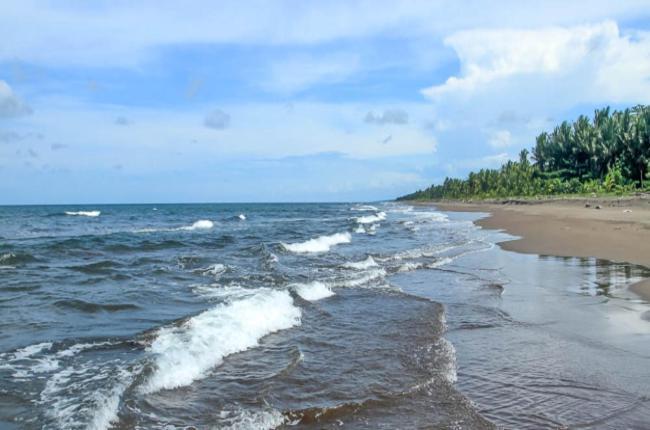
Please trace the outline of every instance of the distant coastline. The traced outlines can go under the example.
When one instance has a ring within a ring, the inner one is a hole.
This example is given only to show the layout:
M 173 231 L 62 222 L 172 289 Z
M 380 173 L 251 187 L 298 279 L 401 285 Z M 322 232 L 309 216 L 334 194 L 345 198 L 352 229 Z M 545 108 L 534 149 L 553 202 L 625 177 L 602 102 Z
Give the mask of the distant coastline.
M 618 262 L 625 262 L 650 267 L 650 196 L 623 198 L 601 198 L 583 199 L 573 198 L 532 201 L 525 200 L 457 201 L 419 201 L 413 203 L 432 205 L 441 210 L 464 212 L 488 212 L 489 216 L 476 221 L 477 225 L 491 229 L 501 229 L 520 238 L 498 244 L 504 249 L 522 253 L 571 257 L 591 257 Z M 631 285 L 630 290 L 646 300 L 650 301 L 650 280 L 646 279 Z

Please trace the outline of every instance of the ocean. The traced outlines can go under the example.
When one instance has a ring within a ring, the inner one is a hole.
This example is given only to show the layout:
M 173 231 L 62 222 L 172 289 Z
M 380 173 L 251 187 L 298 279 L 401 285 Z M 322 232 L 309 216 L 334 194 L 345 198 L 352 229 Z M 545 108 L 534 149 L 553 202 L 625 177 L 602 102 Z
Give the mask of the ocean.
M 650 421 L 650 329 L 647 304 L 625 290 L 629 283 L 648 275 L 646 268 L 597 260 L 521 255 L 503 251 L 495 244 L 509 236 L 477 227 L 471 222 L 482 214 L 442 213 L 433 207 L 383 202 L 368 204 L 200 204 L 32 206 L 0 206 L 0 429 L 311 429 L 334 428 L 374 429 L 609 428 L 647 428 Z

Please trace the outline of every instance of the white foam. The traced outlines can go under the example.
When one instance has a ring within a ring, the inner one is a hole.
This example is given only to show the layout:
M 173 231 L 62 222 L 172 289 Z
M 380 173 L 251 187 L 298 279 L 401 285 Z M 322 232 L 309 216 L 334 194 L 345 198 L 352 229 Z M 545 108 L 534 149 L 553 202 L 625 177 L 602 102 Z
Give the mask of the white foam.
M 353 207 L 352 206 L 351 210 L 356 211 L 376 211 L 380 210 L 376 207 L 371 205 L 357 205 Z
M 245 298 L 255 294 L 257 290 L 243 287 L 237 284 L 223 285 L 215 283 L 208 285 L 196 285 L 192 288 L 193 292 L 207 298 L 214 299 L 219 299 L 220 303 L 224 301 L 228 302 Z
M 217 276 L 227 271 L 228 267 L 224 265 L 219 263 L 214 263 L 216 264 L 211 265 L 206 268 L 202 269 L 199 269 L 200 272 L 204 274 L 209 274 L 215 276 Z
M 262 410 L 258 411 L 244 410 L 240 410 L 236 411 L 231 411 L 225 410 L 220 412 L 221 418 L 229 420 L 230 424 L 219 427 L 225 430 L 248 430 L 252 429 L 261 430 L 268 430 L 277 428 L 286 423 L 287 419 L 280 411 L 274 410 Z
M 355 230 L 353 231 L 358 234 L 363 234 L 367 232 L 363 226 L 364 225 L 359 224 Z
M 453 258 L 449 257 L 445 257 L 427 265 L 428 268 L 437 268 L 450 263 L 453 262 Z
M 378 222 L 386 219 L 386 213 L 384 212 L 380 212 L 378 213 L 373 215 L 369 215 L 358 217 L 356 218 L 356 222 L 360 224 L 370 224 Z
M 406 272 L 416 270 L 423 267 L 423 264 L 421 263 L 408 262 L 403 264 L 399 267 L 397 271 L 400 272 Z
M 10 253 L 5 253 L 1 255 L 0 256 L 0 262 L 7 261 L 16 257 L 14 253 L 8 252 Z
M 455 348 L 452 343 L 443 337 L 438 340 L 436 344 L 440 352 L 442 352 L 441 356 L 445 361 L 443 368 L 443 377 L 451 384 L 457 383 L 457 369 L 456 352 Z
M 192 318 L 179 327 L 168 327 L 160 330 L 157 337 L 147 350 L 154 356 L 154 369 L 148 380 L 141 388 L 143 393 L 150 393 L 165 389 L 170 389 L 191 384 L 195 380 L 203 378 L 210 369 L 221 364 L 225 356 L 256 346 L 262 337 L 276 331 L 286 329 L 300 324 L 301 310 L 294 305 L 289 292 L 269 289 L 258 289 L 250 297 L 230 303 L 219 305 Z
M 344 279 L 343 281 L 337 282 L 336 286 L 347 287 L 358 287 L 383 278 L 386 276 L 386 271 L 382 268 L 378 269 L 374 269 L 363 272 L 360 276 L 357 277 Z
M 347 262 L 343 264 L 344 267 L 349 268 L 360 270 L 364 270 L 373 267 L 377 267 L 378 265 L 371 255 L 369 256 L 364 260 L 356 262 Z
M 208 220 L 199 220 L 195 222 L 190 226 L 181 227 L 180 229 L 182 230 L 186 230 L 191 231 L 202 229 L 210 229 L 214 227 L 214 223 L 212 221 Z
M 335 294 L 325 283 L 317 281 L 313 281 L 313 282 L 301 284 L 293 284 L 292 286 L 295 292 L 304 299 L 310 301 L 315 301 L 332 296 Z
M 331 247 L 339 244 L 350 243 L 351 239 L 350 233 L 345 232 L 343 233 L 338 233 L 327 236 L 322 236 L 299 243 L 289 244 L 282 243 L 282 246 L 288 251 L 296 253 L 316 253 L 329 251 Z
M 238 218 L 243 221 L 247 219 L 245 215 L 244 214 L 240 214 L 239 213 Z
M 92 211 L 65 211 L 66 216 L 67 215 L 74 216 L 79 216 L 96 217 L 100 216 L 101 212 L 98 210 L 94 210 Z
M 51 341 L 42 343 L 31 345 L 25 347 L 17 350 L 12 354 L 12 360 L 19 360 L 28 358 L 36 354 L 45 350 L 49 350 L 52 346 Z

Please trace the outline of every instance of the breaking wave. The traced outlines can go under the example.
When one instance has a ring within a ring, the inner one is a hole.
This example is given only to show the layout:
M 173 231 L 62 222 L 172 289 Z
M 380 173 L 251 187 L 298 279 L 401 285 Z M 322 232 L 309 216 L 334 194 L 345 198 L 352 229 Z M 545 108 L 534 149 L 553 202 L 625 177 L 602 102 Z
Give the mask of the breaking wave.
M 96 217 L 100 216 L 101 212 L 102 211 L 96 210 L 92 210 L 94 211 L 65 211 L 65 215 L 76 216 Z
M 331 248 L 333 246 L 340 244 L 351 243 L 351 235 L 347 232 L 343 233 L 338 233 L 327 236 L 322 236 L 302 242 L 290 244 L 282 243 L 282 246 L 288 251 L 296 253 L 311 253 L 328 252 Z
M 373 267 L 377 267 L 378 265 L 371 255 L 369 256 L 364 260 L 356 262 L 347 262 L 343 264 L 344 267 L 353 269 L 362 270 L 367 269 Z
M 160 329 L 156 338 L 148 349 L 154 358 L 154 369 L 148 380 L 141 388 L 142 392 L 147 393 L 189 385 L 195 380 L 203 378 L 214 367 L 220 365 L 226 356 L 256 346 L 261 338 L 273 332 L 289 328 L 300 324 L 301 312 L 294 304 L 289 292 L 262 288 L 249 297 L 230 303 L 219 305 L 187 320 L 184 324 Z
M 330 288 L 329 286 L 322 282 L 318 281 L 313 281 L 313 282 L 301 284 L 295 284 L 292 286 L 295 292 L 301 297 L 306 300 L 311 301 L 315 301 L 332 296 L 335 294 Z
M 370 224 L 385 220 L 386 218 L 386 213 L 384 212 L 380 212 L 378 213 L 373 215 L 369 215 L 358 217 L 356 218 L 356 222 L 360 224 Z

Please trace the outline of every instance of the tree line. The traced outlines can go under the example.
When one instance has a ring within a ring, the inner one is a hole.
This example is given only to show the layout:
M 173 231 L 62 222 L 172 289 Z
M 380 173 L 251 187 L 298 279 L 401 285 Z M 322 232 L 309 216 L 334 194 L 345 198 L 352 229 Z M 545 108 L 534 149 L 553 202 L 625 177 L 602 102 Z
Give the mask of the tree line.
M 531 151 L 522 150 L 517 161 L 508 161 L 498 169 L 482 169 L 477 172 L 471 172 L 466 179 L 446 178 L 443 183 L 397 198 L 402 200 L 488 198 L 566 194 L 601 193 L 623 193 L 646 188 L 650 167 L 650 107 L 640 105 L 620 111 L 611 111 L 609 107 L 596 110 L 592 120 L 582 114 L 573 122 L 564 121 L 551 132 L 544 132 L 537 136 L 535 144 Z

